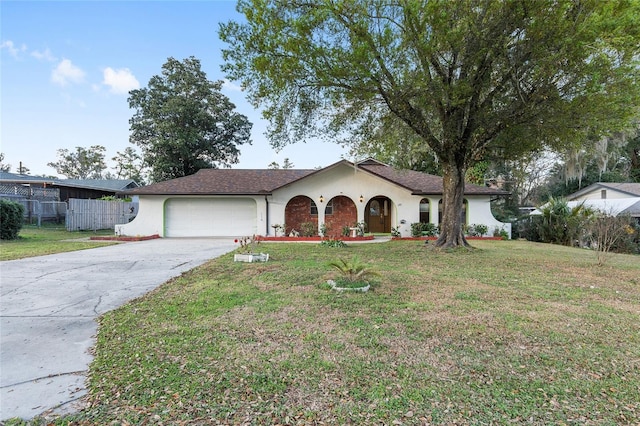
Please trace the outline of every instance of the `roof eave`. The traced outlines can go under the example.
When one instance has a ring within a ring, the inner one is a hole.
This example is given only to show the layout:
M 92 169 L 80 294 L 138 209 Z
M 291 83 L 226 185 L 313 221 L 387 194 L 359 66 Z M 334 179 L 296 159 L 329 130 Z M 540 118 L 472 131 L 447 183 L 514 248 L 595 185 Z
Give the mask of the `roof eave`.
M 272 195 L 272 191 L 264 192 L 240 192 L 236 193 L 226 192 L 151 192 L 129 191 L 118 191 L 117 194 L 120 195 L 128 195 L 132 196 L 139 195 L 146 195 L 169 196 L 268 196 Z
M 511 194 L 510 192 L 502 191 L 495 191 L 478 193 L 465 191 L 464 196 L 507 196 Z M 442 195 L 444 192 L 432 191 L 412 191 L 411 195 Z

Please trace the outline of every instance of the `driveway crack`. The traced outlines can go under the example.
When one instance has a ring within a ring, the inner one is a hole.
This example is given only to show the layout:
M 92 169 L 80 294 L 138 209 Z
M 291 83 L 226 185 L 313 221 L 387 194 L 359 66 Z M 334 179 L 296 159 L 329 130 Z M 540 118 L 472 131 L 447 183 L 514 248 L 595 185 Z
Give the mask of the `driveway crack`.
M 86 370 L 81 370 L 77 371 L 52 374 L 36 378 L 10 384 L 0 386 L 0 389 L 8 388 L 34 382 L 51 378 L 74 375 L 85 375 L 89 372 Z
M 102 296 L 101 294 L 98 298 L 98 300 L 93 309 L 94 314 L 97 316 L 101 315 L 98 312 L 98 306 L 101 304 L 102 300 Z
M 191 262 L 188 261 L 186 262 L 184 262 L 174 266 L 171 269 L 173 270 L 178 268 Z

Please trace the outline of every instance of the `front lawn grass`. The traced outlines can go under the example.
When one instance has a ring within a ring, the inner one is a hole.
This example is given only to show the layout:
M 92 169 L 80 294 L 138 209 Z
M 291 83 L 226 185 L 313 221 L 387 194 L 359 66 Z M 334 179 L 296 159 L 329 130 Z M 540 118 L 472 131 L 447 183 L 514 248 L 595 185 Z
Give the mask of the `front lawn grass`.
M 20 231 L 16 240 L 0 240 L 0 261 L 11 260 L 57 253 L 87 249 L 113 244 L 113 242 L 88 241 L 82 240 L 91 236 L 100 235 L 113 235 L 113 230 L 85 231 L 68 232 L 63 225 L 47 225 L 40 227 L 33 225 L 25 225 Z
M 261 244 L 260 250 L 271 255 L 268 263 L 234 263 L 229 253 L 169 282 L 145 296 L 101 317 L 95 359 L 90 369 L 88 409 L 55 421 L 59 424 L 456 424 L 612 425 L 637 423 L 640 418 L 640 257 L 615 254 L 604 267 L 596 266 L 595 254 L 586 250 L 516 241 L 474 241 L 475 251 L 436 252 L 419 241 L 394 241 L 378 244 L 353 244 L 341 249 L 308 244 Z M 326 289 L 325 280 L 336 276 L 327 262 L 356 255 L 380 274 L 369 293 L 339 293 Z

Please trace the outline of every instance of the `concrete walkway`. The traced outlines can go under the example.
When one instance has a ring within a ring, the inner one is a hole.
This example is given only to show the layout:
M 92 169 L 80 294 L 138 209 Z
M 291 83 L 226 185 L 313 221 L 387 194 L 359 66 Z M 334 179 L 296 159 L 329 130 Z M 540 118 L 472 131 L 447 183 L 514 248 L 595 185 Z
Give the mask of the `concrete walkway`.
M 88 366 L 92 359 L 89 350 L 94 344 L 98 316 L 150 291 L 167 280 L 238 247 L 231 238 L 221 239 L 189 238 L 185 239 L 161 239 L 127 243 L 86 250 L 12 261 L 0 262 L 0 422 L 15 417 L 29 419 L 48 411 L 63 413 L 77 411 L 79 402 L 86 393 L 85 382 Z

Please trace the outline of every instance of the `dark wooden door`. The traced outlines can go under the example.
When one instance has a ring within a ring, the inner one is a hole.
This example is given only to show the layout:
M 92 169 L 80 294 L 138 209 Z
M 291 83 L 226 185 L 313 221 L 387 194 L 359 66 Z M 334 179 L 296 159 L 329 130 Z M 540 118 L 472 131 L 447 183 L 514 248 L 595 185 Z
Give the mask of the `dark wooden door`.
M 390 233 L 390 200 L 385 197 L 377 197 L 370 200 L 365 213 L 368 232 L 375 233 Z

